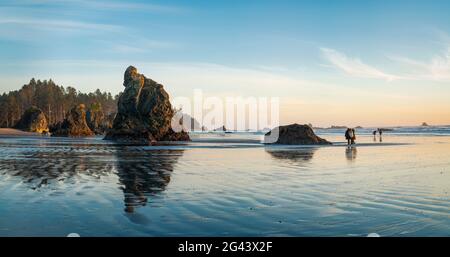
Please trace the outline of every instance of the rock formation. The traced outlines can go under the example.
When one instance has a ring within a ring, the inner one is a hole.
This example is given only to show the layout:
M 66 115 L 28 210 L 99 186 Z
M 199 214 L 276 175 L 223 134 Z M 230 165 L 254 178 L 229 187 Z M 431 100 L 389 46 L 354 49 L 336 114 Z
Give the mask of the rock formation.
M 124 76 L 124 83 L 125 89 L 118 102 L 118 112 L 115 117 L 112 128 L 111 128 L 104 139 L 111 140 L 146 144 L 158 141 L 172 140 L 189 140 L 189 136 L 184 132 L 177 133 L 171 130 L 172 119 L 175 113 L 170 102 L 168 93 L 164 90 L 163 86 L 139 73 L 135 67 L 131 66 L 126 69 Z
M 48 123 L 45 115 L 42 110 L 37 107 L 33 106 L 31 107 L 25 111 L 21 118 L 15 126 L 15 128 L 26 131 L 30 132 L 47 133 L 49 129 L 48 127 Z
M 285 126 L 280 126 L 275 128 L 266 134 L 264 139 L 265 143 L 285 144 L 292 145 L 330 145 L 331 143 L 326 140 L 316 136 L 312 128 L 307 125 L 292 124 Z
M 57 124 L 51 129 L 52 136 L 63 136 L 74 137 L 91 136 L 95 134 L 91 130 L 87 124 L 86 119 L 86 113 L 84 104 L 79 105 L 74 107 L 67 113 L 64 121 Z
M 180 117 L 180 121 L 179 122 L 183 128 L 184 131 L 202 131 L 202 125 L 193 117 L 188 114 L 184 113 L 176 113 L 177 117 Z M 191 123 L 189 124 L 185 123 L 182 121 L 188 121 Z
M 217 131 L 226 132 L 227 130 L 225 126 L 221 126 L 221 127 L 215 129 L 212 131 Z
M 91 130 L 93 132 L 98 135 L 100 135 L 104 134 L 109 127 L 108 126 L 108 121 L 103 112 L 100 104 L 93 104 L 88 110 L 86 113 L 86 120 L 87 124 Z

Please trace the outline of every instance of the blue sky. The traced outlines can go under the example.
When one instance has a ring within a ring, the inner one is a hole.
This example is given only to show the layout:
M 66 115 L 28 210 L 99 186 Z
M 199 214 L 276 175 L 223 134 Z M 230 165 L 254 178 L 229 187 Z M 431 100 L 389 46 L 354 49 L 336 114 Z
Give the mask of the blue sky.
M 219 1 L 146 1 L 30 0 L 18 1 L 0 0 L 0 92 L 17 89 L 32 77 L 43 79 L 51 78 L 60 84 L 74 87 L 86 92 L 98 88 L 116 93 L 122 90 L 122 73 L 128 65 L 135 65 L 142 73 L 164 84 L 172 96 L 191 96 L 193 89 L 199 88 L 209 95 L 276 96 L 281 98 L 282 122 L 311 122 L 318 125 L 329 125 L 337 123 L 371 125 L 417 124 L 423 121 L 438 124 L 450 122 L 450 20 L 448 16 L 450 1 L 267 1 L 263 0 Z

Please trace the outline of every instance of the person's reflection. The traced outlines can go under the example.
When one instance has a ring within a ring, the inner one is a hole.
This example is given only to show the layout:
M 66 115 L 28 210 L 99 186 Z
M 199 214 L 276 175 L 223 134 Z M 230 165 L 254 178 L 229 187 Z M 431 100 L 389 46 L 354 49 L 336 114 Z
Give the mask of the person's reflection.
M 347 147 L 345 152 L 347 160 L 350 161 L 354 161 L 356 159 L 357 155 L 357 148 L 355 147 Z
M 265 150 L 275 159 L 282 160 L 286 160 L 299 164 L 307 162 L 311 160 L 312 159 L 317 148 L 313 148 L 291 149 L 276 149 L 266 148 Z
M 118 150 L 117 155 L 117 169 L 120 183 L 121 183 L 124 194 L 125 213 L 134 213 L 137 206 L 144 206 L 147 204 L 148 198 L 164 190 L 170 181 L 170 177 L 175 165 L 179 158 L 183 154 L 183 150 L 154 150 L 144 151 L 140 150 L 130 151 Z

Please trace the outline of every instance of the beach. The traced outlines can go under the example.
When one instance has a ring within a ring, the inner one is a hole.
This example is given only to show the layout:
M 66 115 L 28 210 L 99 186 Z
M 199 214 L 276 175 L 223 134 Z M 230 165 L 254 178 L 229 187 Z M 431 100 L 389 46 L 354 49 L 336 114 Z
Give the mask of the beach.
M 38 133 L 28 132 L 16 129 L 8 128 L 0 128 L 0 137 L 3 136 L 19 136 L 23 137 L 36 136 L 40 136 L 42 135 Z
M 167 145 L 145 146 L 130 146 L 116 145 L 99 137 L 82 139 L 54 138 L 0 137 L 0 213 L 0 236 L 63 236 L 75 232 L 83 236 L 360 236 L 375 232 L 381 236 L 448 236 L 450 229 L 450 135 L 385 135 L 381 143 L 370 135 L 358 135 L 356 146 L 346 147 L 341 133 L 323 133 L 319 136 L 333 142 L 334 146 L 266 146 L 257 141 L 261 135 L 249 133 L 221 134 L 199 133 L 192 136 L 193 142 Z

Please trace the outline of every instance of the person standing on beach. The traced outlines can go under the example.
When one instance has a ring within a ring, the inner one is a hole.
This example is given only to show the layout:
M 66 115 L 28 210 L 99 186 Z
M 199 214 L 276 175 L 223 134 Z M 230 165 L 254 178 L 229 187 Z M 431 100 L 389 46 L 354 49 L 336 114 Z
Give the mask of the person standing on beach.
M 350 130 L 348 127 L 347 130 L 345 132 L 345 138 L 347 141 L 347 145 L 350 145 L 350 139 L 351 141 L 350 134 Z
M 373 141 L 375 142 L 376 141 L 376 137 L 377 131 L 375 130 L 372 132 L 373 136 Z
M 345 137 L 347 141 L 347 144 L 350 145 L 351 145 L 353 136 L 354 136 L 354 134 L 352 130 L 353 129 L 347 128 L 347 129 L 345 133 Z
M 356 137 L 356 133 L 354 128 L 352 128 L 351 131 L 351 143 L 352 145 L 355 144 Z
M 382 129 L 378 129 L 379 134 L 380 138 L 380 142 L 382 142 L 382 138 L 383 130 Z

